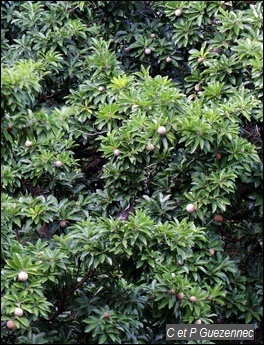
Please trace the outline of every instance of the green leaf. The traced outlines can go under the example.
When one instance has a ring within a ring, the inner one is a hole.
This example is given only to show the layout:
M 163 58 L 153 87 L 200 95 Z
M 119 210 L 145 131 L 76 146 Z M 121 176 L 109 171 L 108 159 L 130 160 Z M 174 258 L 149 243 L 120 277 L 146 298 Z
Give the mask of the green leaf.
M 100 336 L 98 340 L 98 344 L 105 344 L 107 341 L 107 335 L 104 334 Z

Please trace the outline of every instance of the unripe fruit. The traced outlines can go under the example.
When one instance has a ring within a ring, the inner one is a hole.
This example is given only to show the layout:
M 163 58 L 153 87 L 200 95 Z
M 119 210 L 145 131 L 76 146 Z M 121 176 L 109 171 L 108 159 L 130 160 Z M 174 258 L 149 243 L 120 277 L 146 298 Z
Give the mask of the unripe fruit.
M 186 207 L 187 212 L 191 213 L 195 212 L 195 206 L 192 204 L 188 204 Z
M 221 160 L 222 159 L 222 155 L 218 152 L 216 154 L 216 158 L 217 160 Z
M 175 276 L 175 273 L 171 273 L 172 278 L 175 278 L 176 274 Z
M 181 260 L 179 260 L 178 263 L 178 265 L 181 265 L 179 266 L 183 265 L 183 261 Z
M 28 278 L 28 274 L 24 271 L 20 271 L 22 272 L 19 272 L 18 276 L 18 280 L 22 281 L 26 281 Z
M 56 161 L 55 164 L 56 167 L 58 168 L 62 167 L 63 163 L 60 161 Z
M 67 224 L 65 220 L 61 220 L 60 223 L 60 227 L 66 227 Z
M 153 38 L 157 37 L 156 36 L 155 33 L 151 33 L 150 37 Z
M 120 154 L 120 151 L 117 149 L 114 150 L 114 155 L 117 156 L 121 155 Z
M 145 50 L 145 54 L 149 55 L 149 53 L 150 55 L 152 51 L 150 50 L 152 49 L 147 48 Z
M 196 302 L 197 300 L 198 299 L 194 296 L 191 296 L 190 299 L 191 302 Z
M 20 308 L 15 308 L 14 315 L 19 317 L 23 316 L 23 310 Z
M 197 61 L 199 63 L 203 62 L 204 60 L 204 58 L 203 57 L 199 57 Z
M 14 330 L 16 327 L 15 322 L 13 320 L 9 320 L 9 322 L 8 320 L 6 325 L 8 329 L 9 327 L 10 330 Z
M 214 217 L 214 221 L 219 222 L 223 222 L 224 220 L 223 216 L 219 214 L 216 214 Z
M 166 128 L 164 126 L 160 126 L 158 129 L 158 134 L 163 135 L 167 134 L 166 133 Z
M 171 62 L 172 59 L 169 55 L 166 59 L 167 64 L 168 63 Z
M 177 16 L 181 16 L 182 14 L 182 10 L 180 9 L 176 9 L 175 12 L 176 17 Z
M 200 319 L 198 320 L 197 320 L 193 323 L 196 324 L 201 324 L 202 323 Z
M 215 252 L 214 249 L 211 248 L 209 249 L 210 255 L 214 255 Z
M 99 92 L 102 92 L 106 89 L 102 86 L 100 86 L 98 89 Z
M 180 292 L 181 293 L 177 293 L 176 296 L 178 300 L 182 300 L 184 297 L 184 293 Z
M 32 142 L 28 140 L 25 142 L 25 146 L 28 147 L 32 146 Z

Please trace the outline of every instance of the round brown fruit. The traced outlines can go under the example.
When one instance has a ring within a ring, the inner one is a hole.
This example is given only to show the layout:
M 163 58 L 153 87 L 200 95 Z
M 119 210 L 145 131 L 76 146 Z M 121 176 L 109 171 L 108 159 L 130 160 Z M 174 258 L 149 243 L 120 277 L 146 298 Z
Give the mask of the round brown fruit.
M 204 58 L 203 57 L 199 57 L 197 61 L 199 63 L 203 62 L 204 60 Z
M 222 155 L 218 152 L 216 154 L 216 158 L 217 160 L 221 160 L 222 159 Z
M 155 33 L 151 33 L 150 37 L 153 38 L 157 37 L 156 36 Z
M 145 51 L 146 56 L 147 55 L 151 54 L 151 52 L 152 52 L 150 48 L 146 48 Z
M 26 281 L 28 278 L 28 274 L 24 271 L 20 271 L 22 272 L 19 272 L 18 276 L 18 280 L 21 281 Z
M 194 296 L 191 296 L 190 299 L 191 302 L 196 302 L 197 300 L 198 299 Z
M 23 316 L 23 310 L 22 309 L 18 307 L 19 308 L 15 308 L 14 315 L 19 317 Z
M 169 55 L 166 59 L 167 64 L 168 63 L 171 62 L 172 59 Z
M 60 223 L 60 227 L 66 227 L 67 224 L 65 220 L 61 220 Z
M 158 134 L 163 135 L 167 134 L 166 133 L 166 128 L 164 126 L 160 126 L 158 129 Z
M 221 222 L 221 224 L 224 220 L 223 216 L 219 214 L 216 214 L 214 217 L 214 221 L 219 222 Z
M 100 86 L 98 89 L 99 92 L 102 92 L 106 89 L 102 86 Z
M 184 293 L 180 292 L 181 293 L 177 293 L 176 296 L 178 300 L 182 300 L 184 297 Z
M 6 325 L 8 329 L 9 327 L 10 330 L 14 330 L 16 327 L 15 322 L 13 320 L 9 320 L 9 322 L 8 320 Z

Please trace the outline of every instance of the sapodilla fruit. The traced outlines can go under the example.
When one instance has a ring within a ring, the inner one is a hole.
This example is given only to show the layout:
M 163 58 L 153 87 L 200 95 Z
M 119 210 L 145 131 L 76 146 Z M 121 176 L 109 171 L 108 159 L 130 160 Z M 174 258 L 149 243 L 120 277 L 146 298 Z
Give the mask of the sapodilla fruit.
M 175 12 L 176 17 L 177 16 L 181 16 L 182 14 L 182 10 L 180 9 L 176 9 Z
M 214 249 L 210 248 L 209 249 L 210 255 L 214 255 L 215 253 Z
M 217 152 L 216 154 L 216 158 L 217 160 L 221 160 L 222 158 L 222 157 L 221 153 Z
M 150 48 L 146 48 L 145 50 L 145 54 L 148 55 L 150 55 L 152 51 L 151 50 Z
M 115 149 L 114 152 L 114 156 L 119 156 L 120 155 L 120 151 L 117 149 Z
M 199 319 L 195 321 L 194 324 L 201 324 L 202 323 L 200 319 Z
M 152 151 L 156 148 L 155 147 L 152 143 L 148 143 L 146 147 L 146 148 L 148 151 Z
M 22 309 L 18 307 L 19 308 L 15 308 L 14 313 L 14 315 L 19 317 L 23 316 L 23 309 Z
M 8 320 L 6 324 L 7 328 L 11 330 L 14 330 L 16 327 L 15 322 L 12 320 Z
M 202 87 L 200 83 L 196 84 L 194 88 L 196 90 L 194 91 L 198 91 L 197 92 L 202 90 Z
M 64 219 L 60 221 L 60 227 L 66 227 L 67 224 L 65 220 Z
M 63 163 L 62 162 L 58 160 L 58 161 L 55 162 L 55 166 L 58 168 L 62 167 Z
M 158 134 L 163 135 L 165 135 L 167 130 L 166 129 L 164 126 L 160 126 L 158 129 Z
M 184 297 L 184 293 L 180 292 L 181 293 L 177 293 L 176 296 L 178 300 L 182 300 Z
M 192 204 L 188 204 L 186 207 L 187 212 L 191 213 L 195 212 L 195 206 Z
M 18 276 L 18 280 L 21 281 L 26 281 L 28 278 L 28 274 L 24 271 L 20 271 L 22 272 L 19 272 Z
M 223 216 L 219 214 L 216 214 L 214 217 L 214 221 L 219 222 L 223 222 L 224 220 Z
M 111 315 L 110 314 L 110 313 L 106 311 L 105 313 L 104 311 L 103 318 L 105 319 L 109 319 Z

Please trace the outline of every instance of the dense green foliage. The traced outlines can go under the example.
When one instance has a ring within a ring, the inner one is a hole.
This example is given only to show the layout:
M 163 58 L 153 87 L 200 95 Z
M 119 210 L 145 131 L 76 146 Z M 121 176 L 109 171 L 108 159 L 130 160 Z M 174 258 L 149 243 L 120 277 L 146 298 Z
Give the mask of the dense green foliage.
M 262 120 L 263 54 L 262 3 L 258 1 L 23 1 L 2 1 L 1 110 L 1 182 L 1 258 L 2 342 L 9 344 L 96 344 L 127 343 L 140 344 L 165 343 L 166 323 L 193 323 L 199 319 L 204 323 L 252 323 L 261 331 L 263 294 L 262 281 L 263 216 L 262 181 Z M 29 280 L 20 281 L 17 274 L 26 270 Z M 11 330 L 5 324 L 10 319 L 14 320 L 17 329 Z M 23 308 L 24 316 L 13 316 L 16 307 Z M 189 213 L 186 208 L 189 203 L 195 206 L 195 212 Z M 190 296 L 196 296 L 197 302 L 190 302 Z

